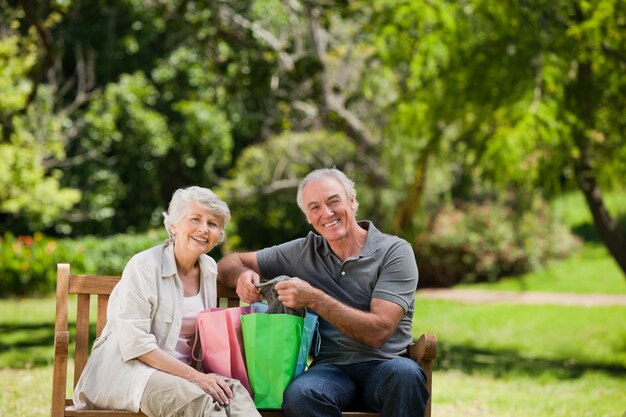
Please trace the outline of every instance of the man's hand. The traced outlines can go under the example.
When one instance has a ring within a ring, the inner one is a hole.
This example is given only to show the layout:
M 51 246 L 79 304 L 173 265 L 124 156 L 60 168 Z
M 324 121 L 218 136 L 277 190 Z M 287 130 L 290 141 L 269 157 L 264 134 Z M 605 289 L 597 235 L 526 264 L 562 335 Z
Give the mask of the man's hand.
M 299 278 L 292 278 L 280 282 L 275 285 L 275 288 L 278 294 L 278 297 L 284 306 L 294 309 L 301 309 L 310 305 L 310 300 L 315 297 L 316 291 L 319 291 L 303 280 Z
M 236 291 L 237 294 L 241 300 L 249 304 L 256 302 L 261 300 L 261 291 L 254 285 L 260 283 L 260 277 L 257 273 L 252 270 L 248 269 L 240 274 L 237 280 Z

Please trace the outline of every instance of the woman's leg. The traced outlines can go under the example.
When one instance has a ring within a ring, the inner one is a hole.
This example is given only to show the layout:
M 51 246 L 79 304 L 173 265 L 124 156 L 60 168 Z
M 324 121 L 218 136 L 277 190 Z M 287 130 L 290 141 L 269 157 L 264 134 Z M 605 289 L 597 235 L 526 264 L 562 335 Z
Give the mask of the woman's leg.
M 238 380 L 228 378 L 224 378 L 233 392 L 234 396 L 227 407 L 222 407 L 200 388 L 194 384 L 182 378 L 159 371 L 156 371 L 149 380 L 141 400 L 140 408 L 148 417 L 169 417 L 173 416 L 180 417 L 251 417 L 260 416 L 248 392 Z
M 148 417 L 167 417 L 172 416 L 183 407 L 190 403 L 208 396 L 204 391 L 194 384 L 182 378 L 157 370 L 153 374 L 148 381 L 140 402 L 140 408 Z

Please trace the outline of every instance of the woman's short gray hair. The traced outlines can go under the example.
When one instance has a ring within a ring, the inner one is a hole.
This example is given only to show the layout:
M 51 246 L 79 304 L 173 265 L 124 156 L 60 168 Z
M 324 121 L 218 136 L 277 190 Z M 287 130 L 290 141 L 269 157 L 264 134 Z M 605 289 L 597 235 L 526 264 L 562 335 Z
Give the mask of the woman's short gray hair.
M 328 177 L 336 179 L 342 186 L 348 200 L 354 200 L 354 206 L 353 210 L 356 215 L 359 205 L 356 196 L 355 183 L 351 180 L 341 171 L 336 168 L 320 168 L 322 169 L 317 169 L 309 173 L 299 184 L 297 192 L 297 203 L 302 212 L 306 214 L 304 203 L 302 199 L 303 189 L 309 182 Z
M 174 238 L 169 227 L 176 224 L 187 214 L 191 204 L 195 202 L 201 207 L 207 209 L 219 219 L 220 227 L 220 237 L 217 243 L 222 243 L 225 237 L 224 229 L 231 217 L 230 211 L 227 204 L 222 200 L 210 189 L 196 186 L 192 186 L 185 188 L 181 188 L 175 191 L 169 204 L 168 210 L 163 212 L 165 228 L 171 241 Z

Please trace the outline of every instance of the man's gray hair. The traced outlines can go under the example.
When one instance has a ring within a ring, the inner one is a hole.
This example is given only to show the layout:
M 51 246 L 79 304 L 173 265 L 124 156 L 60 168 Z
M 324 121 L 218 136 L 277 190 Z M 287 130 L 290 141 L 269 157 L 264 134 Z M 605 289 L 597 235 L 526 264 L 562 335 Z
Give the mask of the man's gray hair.
M 191 187 L 177 189 L 174 193 L 171 200 L 167 211 L 163 213 L 164 219 L 163 223 L 171 241 L 174 237 L 170 230 L 170 226 L 176 224 L 188 213 L 191 203 L 196 203 L 201 207 L 208 210 L 219 219 L 220 233 L 220 237 L 217 243 L 222 243 L 225 237 L 224 229 L 231 217 L 230 211 L 227 204 L 223 201 L 210 189 L 196 186 L 189 186 Z
M 329 177 L 337 180 L 342 186 L 345 192 L 345 194 L 348 200 L 354 199 L 354 213 L 356 214 L 359 205 L 356 196 L 355 183 L 350 179 L 341 171 L 336 168 L 320 168 L 322 169 L 317 169 L 309 173 L 299 184 L 297 192 L 297 203 L 302 212 L 306 214 L 304 203 L 302 199 L 303 188 L 310 182 L 316 180 Z

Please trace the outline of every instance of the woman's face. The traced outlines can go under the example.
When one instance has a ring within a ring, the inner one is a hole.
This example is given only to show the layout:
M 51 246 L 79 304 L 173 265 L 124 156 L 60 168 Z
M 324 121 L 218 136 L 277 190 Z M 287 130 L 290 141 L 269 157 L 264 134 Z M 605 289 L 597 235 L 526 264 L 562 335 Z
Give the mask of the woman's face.
M 191 203 L 186 214 L 176 224 L 171 226 L 171 231 L 175 237 L 174 243 L 178 251 L 182 250 L 192 255 L 199 256 L 210 251 L 216 246 L 221 234 L 220 219 L 210 211 L 200 206 L 196 203 Z

